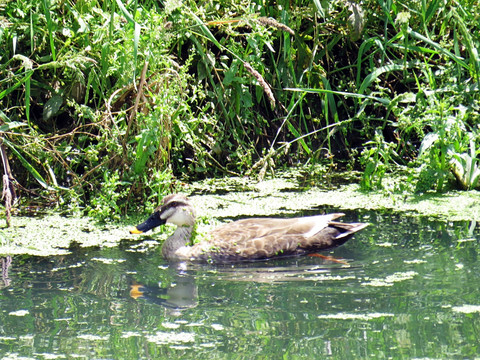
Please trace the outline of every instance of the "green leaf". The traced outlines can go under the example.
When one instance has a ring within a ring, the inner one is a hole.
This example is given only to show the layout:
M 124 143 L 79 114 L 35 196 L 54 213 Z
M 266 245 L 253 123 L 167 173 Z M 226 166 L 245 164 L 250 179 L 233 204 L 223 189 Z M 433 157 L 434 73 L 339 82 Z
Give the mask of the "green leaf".
M 49 0 L 43 0 L 45 19 L 46 17 L 47 26 L 49 37 L 49 43 L 53 61 L 56 61 L 56 49 L 54 40 L 54 36 L 55 28 L 54 23 L 51 18 L 50 9 L 51 4 Z
M 53 97 L 48 100 L 44 107 L 43 112 L 43 119 L 46 120 L 50 119 L 58 113 L 62 104 L 63 104 L 63 97 L 59 95 L 54 95 Z
M 300 135 L 300 134 L 294 126 L 288 121 L 287 122 L 287 126 L 290 132 L 297 138 L 298 138 L 300 143 L 307 154 L 311 154 L 311 150 Z
M 233 81 L 238 70 L 238 65 L 239 61 L 236 59 L 235 58 L 232 62 L 231 66 L 229 68 L 226 72 L 223 81 L 223 85 L 226 87 L 230 85 Z
M 25 76 L 21 79 L 14 85 L 0 92 L 0 100 L 1 100 L 6 96 L 8 95 L 20 86 L 25 83 L 30 79 L 34 72 L 33 70 L 29 70 L 25 72 Z
M 22 155 L 12 143 L 5 139 L 3 139 L 3 143 L 9 147 L 9 148 L 15 156 L 19 159 L 22 164 L 33 176 L 41 186 L 47 189 L 53 190 L 53 188 L 49 186 L 42 176 Z
M 135 20 L 134 20 L 132 15 L 129 12 L 124 5 L 121 0 L 116 0 L 116 2 L 123 14 L 128 21 L 132 23 L 135 23 Z
M 358 91 L 359 94 L 363 94 L 363 93 L 371 84 L 374 81 L 381 75 L 385 73 L 390 72 L 402 70 L 404 70 L 405 66 L 403 63 L 399 64 L 392 63 L 384 66 L 382 66 L 376 69 L 367 76 L 363 81 Z
M 439 44 L 416 32 L 410 29 L 409 28 L 408 33 L 409 35 L 428 44 L 437 50 L 453 60 L 464 68 L 469 69 L 468 65 L 463 59 L 447 50 Z
M 435 142 L 439 139 L 439 135 L 437 133 L 431 132 L 432 133 L 428 133 L 424 138 L 421 144 L 419 151 L 419 156 L 421 156 L 425 150 L 429 149 L 433 144 Z
M 216 39 L 209 29 L 208 28 L 198 16 L 192 12 L 191 15 L 194 19 L 201 30 L 204 36 L 216 45 L 218 48 L 223 50 L 224 48 Z
M 4 132 L 9 131 L 15 128 L 26 126 L 28 125 L 26 123 L 18 122 L 9 122 L 0 126 L 0 132 Z M 5 114 L 0 110 L 0 117 L 3 121 L 4 119 L 3 115 Z
M 313 0 L 315 6 L 317 10 L 317 11 L 321 18 L 325 18 L 325 12 L 321 3 L 320 0 Z

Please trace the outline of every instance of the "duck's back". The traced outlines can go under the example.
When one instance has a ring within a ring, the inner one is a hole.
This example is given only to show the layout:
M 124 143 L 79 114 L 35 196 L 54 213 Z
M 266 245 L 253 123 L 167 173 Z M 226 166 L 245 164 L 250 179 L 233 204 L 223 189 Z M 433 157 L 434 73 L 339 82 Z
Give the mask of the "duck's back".
M 279 256 L 298 255 L 334 247 L 342 244 L 356 231 L 355 226 L 364 224 L 348 224 L 331 222 L 344 214 L 334 214 L 288 219 L 260 218 L 246 219 L 224 224 L 211 232 L 208 243 L 199 244 L 192 249 L 195 258 L 229 261 L 235 261 L 265 259 Z

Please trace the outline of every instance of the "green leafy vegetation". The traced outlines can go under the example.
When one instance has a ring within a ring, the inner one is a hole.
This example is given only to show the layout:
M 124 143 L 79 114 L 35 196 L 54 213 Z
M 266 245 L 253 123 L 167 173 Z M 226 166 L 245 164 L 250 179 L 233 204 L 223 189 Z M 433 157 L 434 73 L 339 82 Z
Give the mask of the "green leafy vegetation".
M 298 165 L 322 165 L 326 169 L 359 169 L 364 173 L 360 184 L 364 190 L 385 189 L 385 175 L 400 168 L 407 173 L 408 183 L 395 188 L 411 192 L 444 191 L 451 188 L 472 189 L 478 185 L 478 143 L 480 66 L 478 21 L 475 2 L 420 1 L 367 1 L 356 3 L 349 0 L 265 3 L 257 1 L 238 2 L 112 1 L 0 0 L 0 105 L 0 135 L 10 163 L 12 185 L 29 199 L 112 220 L 141 203 L 151 208 L 165 193 L 182 189 L 182 181 L 228 175 L 249 175 L 261 178 L 276 169 Z

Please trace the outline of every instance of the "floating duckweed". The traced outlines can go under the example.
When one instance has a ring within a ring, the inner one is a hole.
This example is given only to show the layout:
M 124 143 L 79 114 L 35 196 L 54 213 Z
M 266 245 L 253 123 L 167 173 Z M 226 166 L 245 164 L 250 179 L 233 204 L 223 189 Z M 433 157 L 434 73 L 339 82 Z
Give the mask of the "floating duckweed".
M 393 286 L 394 283 L 406 280 L 408 280 L 412 279 L 416 274 L 417 276 L 417 272 L 413 271 L 408 271 L 406 272 L 397 272 L 393 274 L 388 276 L 384 279 L 367 279 L 370 281 L 366 282 L 364 282 L 360 285 L 367 286 L 379 286 L 377 287 L 386 286 Z
M 13 311 L 9 313 L 9 315 L 14 316 L 19 316 L 19 317 L 28 315 L 29 313 L 29 311 L 27 310 L 16 310 L 18 311 Z
M 138 332 L 130 331 L 125 331 L 127 332 L 123 332 L 121 337 L 124 338 L 136 337 L 140 337 L 142 335 Z
M 77 336 L 79 337 L 77 338 L 81 339 L 93 341 L 105 341 L 109 340 L 109 336 L 108 335 L 104 336 L 95 335 L 91 334 L 82 334 Z
M 339 281 L 350 280 L 355 279 L 355 276 L 348 275 L 346 276 L 321 275 L 318 275 L 316 276 L 307 278 L 309 279 L 307 280 L 324 281 Z
M 95 258 L 91 258 L 91 260 L 101 262 L 105 264 L 122 263 L 126 261 L 125 259 L 113 259 L 103 258 L 99 258 L 93 257 Z
M 480 312 L 480 305 L 470 305 L 466 304 L 466 305 L 452 307 L 452 309 L 454 312 L 465 313 L 475 313 Z
M 318 318 L 321 319 L 329 319 L 350 320 L 370 320 L 383 317 L 392 317 L 395 315 L 391 313 L 373 313 L 363 314 L 341 313 L 336 313 L 338 314 L 319 315 Z
M 196 336 L 192 333 L 182 332 L 178 333 L 158 332 L 155 334 L 146 336 L 146 340 L 153 343 L 160 344 L 175 344 L 181 342 L 193 342 Z
M 393 243 L 389 242 L 385 242 L 381 243 L 378 243 L 377 246 L 384 247 L 393 247 L 394 245 Z
M 426 260 L 414 259 L 412 260 L 404 260 L 403 262 L 407 264 L 419 264 L 428 262 Z
M 359 185 L 354 183 L 336 186 L 332 191 L 314 187 L 299 192 L 298 181 L 287 174 L 280 178 L 268 179 L 258 183 L 250 183 L 246 191 L 237 191 L 227 192 L 221 196 L 208 194 L 191 196 L 194 205 L 200 214 L 207 214 L 212 217 L 229 217 L 254 215 L 291 214 L 302 210 L 328 206 L 352 210 L 360 209 L 380 211 L 386 210 L 401 213 L 407 213 L 413 216 L 429 216 L 446 219 L 453 221 L 463 221 L 480 220 L 480 209 L 477 205 L 480 201 L 480 193 L 473 191 L 452 191 L 447 194 L 428 193 L 421 195 L 408 195 L 391 193 L 387 194 L 381 191 L 362 192 Z M 198 188 L 201 183 L 196 183 L 191 187 Z M 218 179 L 218 186 L 222 186 L 222 179 Z M 237 181 L 244 183 L 244 178 Z M 235 179 L 229 178 L 231 184 Z M 215 186 L 210 181 L 210 186 Z
M 176 329 L 180 327 L 180 324 L 176 323 L 175 323 L 166 322 L 162 323 L 162 326 L 167 329 Z

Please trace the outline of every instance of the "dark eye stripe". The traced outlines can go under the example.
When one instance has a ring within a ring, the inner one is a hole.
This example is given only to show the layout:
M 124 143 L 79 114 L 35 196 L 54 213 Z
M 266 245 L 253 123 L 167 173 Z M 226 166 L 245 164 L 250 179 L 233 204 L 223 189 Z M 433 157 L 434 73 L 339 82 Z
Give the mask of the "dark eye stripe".
M 168 209 L 182 206 L 186 206 L 187 204 L 183 202 L 177 201 L 172 201 L 162 206 L 163 211 L 167 210 Z

